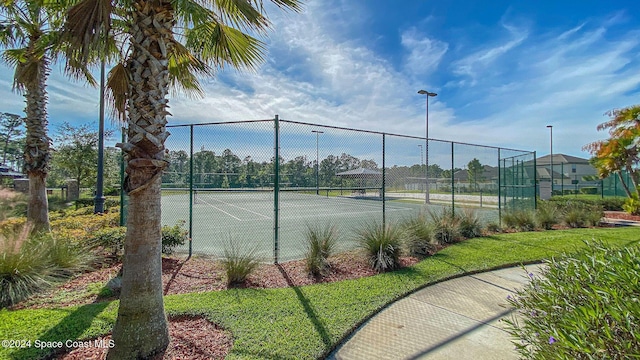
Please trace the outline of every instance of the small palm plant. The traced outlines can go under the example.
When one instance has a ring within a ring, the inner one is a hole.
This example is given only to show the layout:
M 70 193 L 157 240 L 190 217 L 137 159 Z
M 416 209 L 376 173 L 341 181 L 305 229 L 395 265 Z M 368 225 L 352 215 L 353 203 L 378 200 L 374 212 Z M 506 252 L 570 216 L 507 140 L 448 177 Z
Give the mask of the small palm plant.
M 322 227 L 318 225 L 308 225 L 305 232 L 306 246 L 307 249 L 305 255 L 307 269 L 311 275 L 318 277 L 326 275 L 330 267 L 328 259 L 334 252 L 338 242 L 338 237 L 336 227 L 331 225 L 326 225 Z
M 227 276 L 227 285 L 232 286 L 239 285 L 245 282 L 249 275 L 255 271 L 261 263 L 259 258 L 256 253 L 258 251 L 254 248 L 248 250 L 240 246 L 237 241 L 231 239 L 225 247 L 224 250 L 224 258 L 221 260 Z
M 370 264 L 374 270 L 381 272 L 393 270 L 399 267 L 399 259 L 401 252 L 403 233 L 398 226 L 389 224 L 384 226 L 382 223 L 369 223 L 364 226 L 358 231 L 357 240 L 361 248 L 366 252 Z

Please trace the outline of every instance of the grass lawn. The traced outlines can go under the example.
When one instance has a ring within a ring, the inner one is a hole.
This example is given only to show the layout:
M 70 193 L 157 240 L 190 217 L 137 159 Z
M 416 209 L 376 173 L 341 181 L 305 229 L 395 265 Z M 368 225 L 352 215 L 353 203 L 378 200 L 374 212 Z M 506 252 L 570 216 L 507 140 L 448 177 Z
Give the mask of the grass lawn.
M 541 232 L 512 233 L 473 239 L 451 246 L 411 267 L 394 272 L 353 280 L 300 287 L 261 290 L 253 289 L 232 289 L 224 291 L 168 296 L 164 299 L 169 316 L 179 314 L 202 315 L 233 333 L 234 345 L 227 359 L 311 359 L 322 358 L 336 346 L 357 326 L 387 304 L 412 291 L 445 279 L 472 272 L 525 263 L 536 262 L 564 252 L 571 252 L 584 245 L 583 240 L 599 239 L 605 243 L 620 246 L 636 245 L 640 238 L 639 229 L 630 227 L 562 230 Z M 116 318 L 117 302 L 110 302 L 58 309 L 0 311 L 0 339 L 31 340 L 31 348 L 11 349 L 0 347 L 0 359 L 32 359 L 46 354 L 47 350 L 35 349 L 35 341 L 62 341 L 93 337 L 109 332 Z

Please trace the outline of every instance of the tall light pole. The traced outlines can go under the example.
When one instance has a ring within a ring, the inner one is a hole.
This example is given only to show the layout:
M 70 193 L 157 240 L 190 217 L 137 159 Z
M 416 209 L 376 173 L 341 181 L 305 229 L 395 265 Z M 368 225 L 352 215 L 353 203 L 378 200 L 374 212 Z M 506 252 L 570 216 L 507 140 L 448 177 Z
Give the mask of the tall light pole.
M 96 189 L 94 201 L 94 213 L 104 213 L 104 206 L 105 198 L 103 195 L 104 169 L 104 114 L 105 80 L 105 61 L 103 57 L 101 62 L 100 77 L 100 81 L 99 122 L 98 156 L 97 165 L 97 176 Z
M 323 134 L 325 132 L 321 131 L 313 130 L 311 132 L 316 134 L 316 194 L 319 195 L 319 152 L 318 148 L 319 138 L 319 134 Z
M 553 126 L 551 125 L 547 125 L 546 127 L 550 129 L 550 170 L 551 190 L 551 196 L 553 196 L 553 187 L 554 183 L 553 168 L 553 130 L 552 132 Z
M 429 127 L 429 112 L 428 108 L 429 104 L 429 97 L 434 97 L 438 95 L 434 92 L 430 92 L 425 90 L 419 90 L 417 94 L 426 95 L 426 120 L 425 143 L 425 160 L 426 158 L 425 165 L 426 165 L 425 174 L 426 179 L 425 180 L 426 187 L 425 194 L 425 202 L 426 204 L 430 203 L 429 194 L 429 179 L 428 175 L 429 161 L 429 150 L 428 143 L 429 135 L 428 131 Z

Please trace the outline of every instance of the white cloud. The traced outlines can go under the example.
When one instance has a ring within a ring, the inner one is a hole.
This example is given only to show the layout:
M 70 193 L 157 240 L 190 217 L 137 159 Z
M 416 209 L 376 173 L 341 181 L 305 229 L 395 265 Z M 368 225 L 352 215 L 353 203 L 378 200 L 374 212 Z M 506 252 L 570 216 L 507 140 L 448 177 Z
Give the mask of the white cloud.
M 419 33 L 416 28 L 412 28 L 402 33 L 401 38 L 401 43 L 409 52 L 405 62 L 405 67 L 408 72 L 418 75 L 427 74 L 436 70 L 442 59 L 448 49 L 448 43 L 435 39 L 431 39 L 424 35 Z

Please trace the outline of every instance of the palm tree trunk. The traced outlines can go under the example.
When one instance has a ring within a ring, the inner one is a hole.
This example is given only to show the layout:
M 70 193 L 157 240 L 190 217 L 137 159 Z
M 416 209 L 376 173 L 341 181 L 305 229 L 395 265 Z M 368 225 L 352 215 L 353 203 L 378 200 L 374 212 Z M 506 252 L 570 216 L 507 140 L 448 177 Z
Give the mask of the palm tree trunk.
M 48 59 L 44 56 L 38 63 L 38 74 L 34 80 L 26 84 L 25 88 L 26 110 L 26 143 L 24 152 L 25 170 L 30 181 L 29 190 L 29 198 L 27 214 L 27 221 L 33 224 L 35 230 L 49 231 L 48 202 L 45 183 L 49 168 L 51 139 L 47 135 L 47 122 L 46 106 L 47 102 L 46 85 L 46 80 L 49 74 Z
M 173 41 L 172 29 L 174 24 L 173 11 L 170 1 L 164 0 L 138 1 L 134 3 L 135 10 L 132 16 L 131 36 L 132 50 L 128 63 L 129 75 L 128 128 L 128 143 L 118 144 L 127 155 L 127 165 L 124 189 L 130 196 L 123 265 L 122 288 L 117 320 L 113 330 L 114 348 L 109 350 L 108 359 L 132 359 L 147 358 L 166 349 L 169 342 L 168 328 L 163 304 L 161 257 L 161 204 L 160 190 L 162 171 L 166 167 L 164 142 L 169 134 L 166 130 L 167 96 L 169 87 L 167 49 Z

